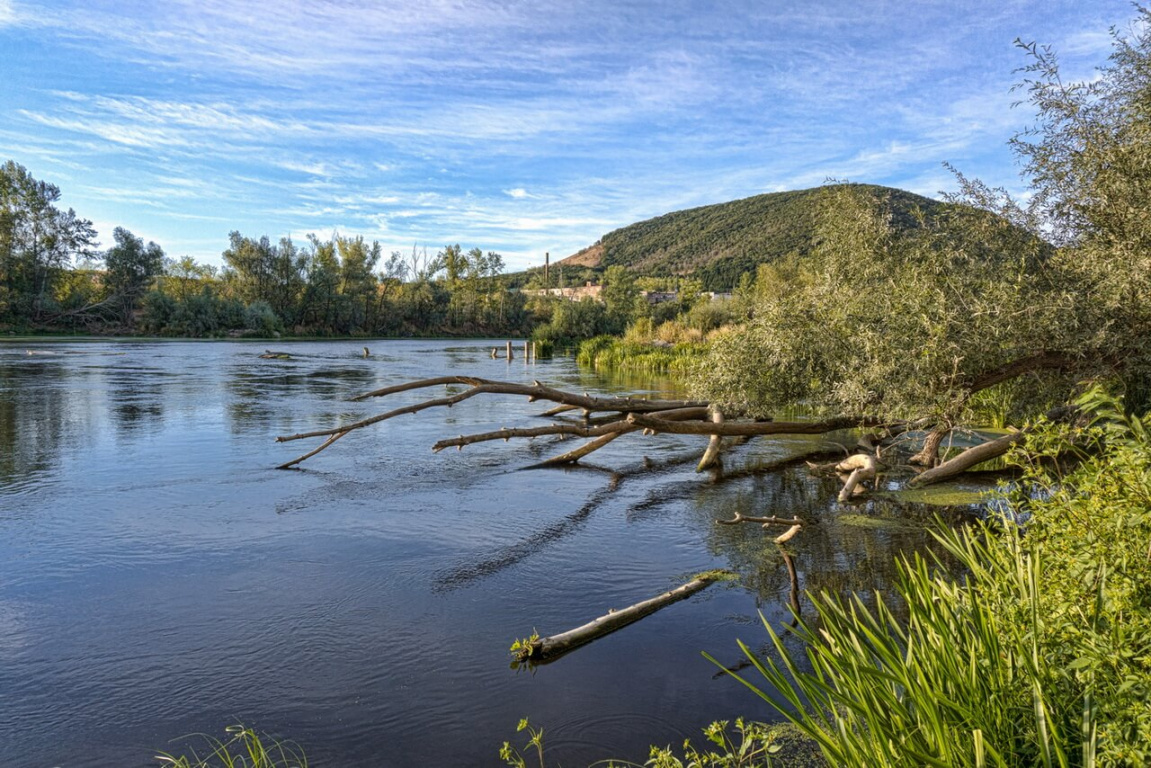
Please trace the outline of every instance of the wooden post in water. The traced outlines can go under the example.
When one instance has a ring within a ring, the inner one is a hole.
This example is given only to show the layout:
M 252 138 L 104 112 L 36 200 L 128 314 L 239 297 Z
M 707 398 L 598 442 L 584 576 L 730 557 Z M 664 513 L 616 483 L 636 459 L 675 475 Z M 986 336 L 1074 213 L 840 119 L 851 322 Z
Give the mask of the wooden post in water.
M 512 342 L 507 340 L 506 345 L 506 359 L 510 362 L 513 358 Z
M 538 363 L 538 342 L 532 341 L 532 356 Z
M 530 342 L 525 339 L 524 344 L 523 354 L 526 362 L 530 361 Z

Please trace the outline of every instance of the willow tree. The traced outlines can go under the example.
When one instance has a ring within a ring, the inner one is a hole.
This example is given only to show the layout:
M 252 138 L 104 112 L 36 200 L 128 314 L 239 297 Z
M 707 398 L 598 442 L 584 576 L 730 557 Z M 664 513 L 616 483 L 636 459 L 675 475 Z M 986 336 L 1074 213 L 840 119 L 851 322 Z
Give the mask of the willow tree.
M 927 211 L 898 211 L 887 196 L 873 189 L 842 184 L 825 190 L 818 215 L 817 240 L 810 256 L 792 264 L 762 271 L 757 279 L 752 319 L 741 329 L 717 340 L 697 379 L 698 394 L 759 416 L 799 402 L 823 412 L 917 419 L 935 428 L 924 458 L 929 462 L 947 429 L 972 417 L 974 396 L 1024 375 L 1068 367 L 1075 361 L 1044 346 L 1036 334 L 1058 316 L 1066 295 L 1050 261 L 1054 250 L 1045 241 L 999 217 L 962 205 L 938 205 Z M 1066 382 L 1056 376 L 1056 397 Z
M 1141 11 L 1143 24 L 1129 39 L 1117 35 L 1111 61 L 1092 82 L 1064 84 L 1051 51 L 1021 44 L 1033 61 L 1023 85 L 1039 115 L 1035 126 L 1012 141 L 1031 185 L 1031 203 L 1024 207 L 1004 192 L 958 175 L 962 191 L 941 205 L 907 214 L 873 189 L 840 184 L 826 189 L 818 217 L 817 241 L 809 258 L 760 273 L 749 324 L 717 342 L 697 375 L 696 394 L 752 414 L 764 414 L 795 402 L 823 412 L 917 419 L 932 430 L 919 460 L 932 464 L 940 441 L 952 427 L 975 419 L 979 404 L 992 398 L 1010 423 L 1067 400 L 1080 380 L 1106 379 L 1127 389 L 1129 402 L 1147 402 L 1151 352 L 1145 340 L 1151 336 L 1151 174 L 1151 54 L 1146 11 Z

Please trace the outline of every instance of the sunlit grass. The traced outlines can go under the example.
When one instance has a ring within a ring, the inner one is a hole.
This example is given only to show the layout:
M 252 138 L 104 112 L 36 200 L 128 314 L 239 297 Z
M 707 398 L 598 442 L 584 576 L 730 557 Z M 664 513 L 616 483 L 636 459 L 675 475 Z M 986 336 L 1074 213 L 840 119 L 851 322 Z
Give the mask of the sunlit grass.
M 602 371 L 615 371 L 650 374 L 686 373 L 692 364 L 704 355 L 705 344 L 688 342 L 667 346 L 656 346 L 651 344 L 632 342 L 601 336 L 581 343 L 576 359 L 580 365 Z
M 176 756 L 168 753 L 161 753 L 155 757 L 161 764 L 178 768 L 307 768 L 307 760 L 302 750 L 292 742 L 278 742 L 241 725 L 234 725 L 225 729 L 227 737 L 223 740 L 204 734 L 195 735 L 202 743 L 203 756 L 193 748 L 189 754 Z

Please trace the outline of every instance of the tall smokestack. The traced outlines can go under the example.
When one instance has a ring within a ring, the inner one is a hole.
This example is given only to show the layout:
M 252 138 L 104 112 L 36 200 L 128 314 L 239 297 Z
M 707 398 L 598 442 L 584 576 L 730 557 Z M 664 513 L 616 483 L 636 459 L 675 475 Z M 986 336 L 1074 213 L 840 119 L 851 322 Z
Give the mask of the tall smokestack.
M 544 271 L 545 287 L 550 287 L 549 273 L 550 259 L 550 253 L 545 251 L 545 267 Z

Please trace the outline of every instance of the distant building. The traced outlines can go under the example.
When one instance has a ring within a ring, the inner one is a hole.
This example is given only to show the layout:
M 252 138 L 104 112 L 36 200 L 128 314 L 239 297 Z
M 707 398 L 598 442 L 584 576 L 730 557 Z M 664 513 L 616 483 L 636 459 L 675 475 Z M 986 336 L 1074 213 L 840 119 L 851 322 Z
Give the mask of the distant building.
M 523 293 L 534 296 L 554 296 L 564 298 L 571 301 L 579 301 L 586 297 L 599 301 L 603 301 L 601 294 L 603 286 L 589 281 L 584 285 L 559 288 L 533 289 L 525 289 Z

